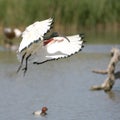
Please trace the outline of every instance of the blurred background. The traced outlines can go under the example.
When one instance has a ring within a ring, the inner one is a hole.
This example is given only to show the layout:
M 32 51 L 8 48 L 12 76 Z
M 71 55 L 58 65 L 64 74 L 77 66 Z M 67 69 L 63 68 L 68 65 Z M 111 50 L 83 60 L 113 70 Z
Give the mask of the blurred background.
M 115 81 L 117 82 L 114 86 L 111 92 L 107 94 L 104 92 L 92 92 L 89 90 L 91 86 L 96 85 L 100 85 L 106 77 L 101 75 L 93 74 L 91 69 L 106 69 L 107 66 L 110 59 L 110 51 L 112 47 L 117 46 L 120 48 L 120 0 L 0 0 L 0 97 L 0 118 L 3 120 L 28 120 L 41 119 L 32 115 L 33 111 L 39 110 L 43 106 L 47 106 L 49 110 L 48 111 L 48 116 L 44 118 L 47 120 L 98 120 L 98 118 L 101 120 L 120 120 L 120 81 Z M 68 58 L 49 62 L 47 62 L 38 66 L 36 65 L 29 64 L 28 72 L 24 78 L 22 69 L 18 74 L 16 72 L 20 63 L 17 59 L 16 51 L 22 39 L 20 33 L 24 31 L 26 27 L 35 22 L 36 21 L 41 21 L 52 17 L 55 19 L 53 31 L 56 31 L 64 35 L 69 35 L 81 33 L 85 33 L 85 46 L 81 52 Z M 120 64 L 117 64 L 116 69 L 117 71 L 120 70 Z M 17 31 L 17 37 L 15 37 L 14 31 Z
M 22 32 L 29 25 L 36 21 L 40 21 L 46 19 L 50 17 L 54 17 L 55 21 L 53 30 L 65 35 L 80 33 L 85 33 L 87 43 L 92 44 L 98 44 L 96 43 L 105 44 L 119 44 L 120 42 L 120 0 L 73 0 L 43 0 L 0 0 L 0 39 L 3 39 L 3 29 L 6 27 L 15 28 L 19 28 Z M 0 44 L 2 44 L 2 40 Z

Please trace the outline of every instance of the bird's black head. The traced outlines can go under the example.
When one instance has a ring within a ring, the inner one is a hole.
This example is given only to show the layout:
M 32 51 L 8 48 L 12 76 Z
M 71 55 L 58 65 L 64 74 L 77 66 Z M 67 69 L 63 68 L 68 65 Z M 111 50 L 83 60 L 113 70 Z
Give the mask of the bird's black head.
M 53 32 L 51 35 L 51 37 L 58 37 L 59 36 L 58 32 Z

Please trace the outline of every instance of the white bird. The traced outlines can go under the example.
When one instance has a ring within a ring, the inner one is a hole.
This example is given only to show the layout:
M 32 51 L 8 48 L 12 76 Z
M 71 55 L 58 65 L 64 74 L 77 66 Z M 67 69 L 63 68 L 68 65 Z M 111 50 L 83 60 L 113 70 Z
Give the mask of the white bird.
M 18 59 L 19 59 L 21 63 L 17 71 L 18 72 L 21 68 L 24 63 L 25 67 L 23 69 L 25 74 L 27 70 L 27 64 L 31 62 L 31 63 L 36 64 L 41 64 L 48 61 L 53 60 L 59 59 L 60 58 L 64 58 L 72 55 L 78 52 L 82 49 L 84 41 L 83 42 L 84 34 L 80 34 L 69 36 L 62 36 L 57 33 L 58 32 L 53 32 L 50 36 L 46 37 L 45 35 L 52 27 L 53 20 L 54 19 L 50 18 L 49 19 L 38 22 L 36 22 L 26 28 L 22 35 L 23 38 L 20 44 L 18 52 Z

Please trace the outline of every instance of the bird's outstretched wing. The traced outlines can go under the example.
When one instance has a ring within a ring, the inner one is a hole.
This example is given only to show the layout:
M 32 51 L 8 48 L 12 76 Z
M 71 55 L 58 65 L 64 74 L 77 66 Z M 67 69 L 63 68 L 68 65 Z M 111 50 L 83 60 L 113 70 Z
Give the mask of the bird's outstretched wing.
M 38 48 L 34 53 L 29 60 L 29 62 L 33 62 L 35 64 L 41 64 L 47 61 L 63 58 L 68 57 L 80 51 L 84 45 L 82 44 L 84 43 L 83 39 L 84 35 L 83 34 L 79 34 L 77 35 L 62 37 L 54 37 L 48 40 L 44 40 L 43 43 L 43 47 Z
M 22 35 L 22 39 L 23 38 L 20 44 L 18 52 L 20 52 L 36 41 L 37 41 L 41 40 L 44 35 L 50 30 L 52 26 L 53 20 L 54 19 L 50 18 L 42 21 L 38 21 L 28 26 L 25 30 Z

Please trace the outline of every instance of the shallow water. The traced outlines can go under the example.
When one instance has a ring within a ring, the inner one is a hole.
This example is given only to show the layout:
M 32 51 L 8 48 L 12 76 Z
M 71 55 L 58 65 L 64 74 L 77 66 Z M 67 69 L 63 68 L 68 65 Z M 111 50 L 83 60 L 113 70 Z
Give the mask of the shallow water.
M 91 70 L 95 68 L 102 69 L 106 68 L 111 57 L 109 56 L 112 45 L 87 45 L 82 52 L 73 56 L 69 58 L 48 62 L 44 64 L 40 65 L 30 65 L 25 77 L 23 77 L 23 73 L 16 74 L 17 66 L 18 68 L 19 63 L 14 52 L 10 52 L 1 50 L 0 55 L 0 112 L 0 116 L 1 120 L 32 120 L 36 119 L 53 120 L 109 120 L 120 120 L 120 81 L 118 80 L 114 86 L 111 92 L 108 94 L 103 91 L 93 91 L 95 92 L 89 90 L 92 85 L 99 85 L 105 80 L 106 76 L 92 73 Z M 40 117 L 42 116 L 37 117 L 32 115 L 33 111 L 41 109 L 42 106 L 48 106 L 48 112 L 47 110 L 48 115 L 45 117 Z M 120 62 L 117 67 L 117 70 L 120 70 Z M 116 45 L 119 47 L 120 49 L 120 45 Z

